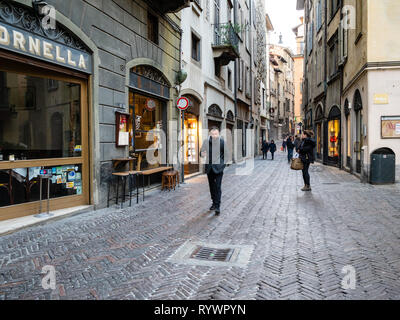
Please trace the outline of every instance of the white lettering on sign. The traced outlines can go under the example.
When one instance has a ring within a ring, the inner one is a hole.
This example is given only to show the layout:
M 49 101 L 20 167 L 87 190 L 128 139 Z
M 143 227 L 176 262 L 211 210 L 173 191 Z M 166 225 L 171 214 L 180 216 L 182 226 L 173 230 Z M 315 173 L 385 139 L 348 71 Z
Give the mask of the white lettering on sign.
M 70 50 L 67 50 L 68 54 L 68 64 L 73 65 L 71 66 L 76 66 L 76 62 L 72 60 L 72 54 Z
M 85 71 L 89 71 L 88 68 L 91 67 L 87 54 L 81 53 L 77 50 L 73 49 L 69 49 L 66 46 L 60 45 L 52 41 L 47 41 L 41 37 L 37 37 L 21 30 L 21 31 L 16 30 L 12 27 L 0 23 L 0 46 L 7 47 L 12 51 L 22 52 L 26 52 L 27 54 L 39 57 L 43 59 L 55 61 L 60 64 L 68 65 L 75 68 L 78 68 Z
M 13 33 L 14 43 L 14 47 L 21 50 L 26 51 L 25 46 L 26 41 L 23 34 L 19 32 L 14 30 Z
M 56 60 L 60 62 L 65 63 L 65 58 L 61 57 L 60 48 L 58 47 L 56 47 Z
M 53 53 L 52 55 L 51 51 L 53 49 L 53 45 L 49 43 L 44 41 L 43 44 L 43 56 L 49 59 L 53 59 L 52 60 L 54 59 Z
M 79 63 L 79 67 L 83 69 L 86 69 L 86 66 L 84 57 L 81 55 L 80 58 Z
M 6 28 L 2 26 L 0 26 L 0 44 L 8 46 L 10 43 L 10 37 L 8 32 Z
M 39 39 L 35 39 L 31 36 L 29 36 L 29 51 L 33 54 L 40 56 L 41 55 L 40 50 L 40 41 Z

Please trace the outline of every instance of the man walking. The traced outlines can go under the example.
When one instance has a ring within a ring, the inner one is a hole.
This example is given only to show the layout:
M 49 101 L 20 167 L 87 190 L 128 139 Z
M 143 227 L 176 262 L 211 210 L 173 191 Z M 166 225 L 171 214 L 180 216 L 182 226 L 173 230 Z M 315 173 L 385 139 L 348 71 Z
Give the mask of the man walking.
M 201 150 L 201 157 L 206 158 L 205 165 L 205 170 L 208 177 L 210 192 L 212 200 L 212 205 L 210 209 L 211 211 L 215 210 L 216 216 L 220 215 L 221 195 L 222 195 L 221 188 L 223 174 L 225 166 L 224 157 L 225 145 L 224 140 L 220 137 L 220 133 L 218 128 L 214 127 L 210 129 L 210 137 L 204 141 Z
M 268 154 L 269 146 L 268 142 L 264 140 L 262 144 L 263 160 L 267 160 Z
M 292 140 L 293 139 L 290 135 L 286 142 L 288 153 L 288 162 L 290 163 L 293 157 L 293 151 L 295 147 L 295 146 Z

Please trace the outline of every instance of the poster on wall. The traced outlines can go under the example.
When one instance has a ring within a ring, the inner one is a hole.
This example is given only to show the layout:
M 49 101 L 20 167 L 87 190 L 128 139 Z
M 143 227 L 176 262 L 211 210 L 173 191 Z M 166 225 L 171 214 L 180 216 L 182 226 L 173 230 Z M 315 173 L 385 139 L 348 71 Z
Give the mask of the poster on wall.
M 389 138 L 387 139 L 393 138 L 391 139 L 396 138 L 400 139 L 400 116 L 383 116 L 381 119 L 381 132 L 382 138 Z
M 117 129 L 116 136 L 117 138 L 116 143 L 118 147 L 129 146 L 129 128 L 128 121 L 129 123 L 130 114 L 118 112 L 116 112 L 116 131 Z

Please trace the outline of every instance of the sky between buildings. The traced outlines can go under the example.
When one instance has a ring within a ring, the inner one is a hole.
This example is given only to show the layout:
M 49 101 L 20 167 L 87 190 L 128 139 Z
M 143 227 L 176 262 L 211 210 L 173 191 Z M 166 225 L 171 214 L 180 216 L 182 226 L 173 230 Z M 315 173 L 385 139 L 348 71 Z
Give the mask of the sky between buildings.
M 274 30 L 271 35 L 270 43 L 274 44 L 278 44 L 279 40 L 279 35 L 282 33 L 283 45 L 289 47 L 294 54 L 296 51 L 296 43 L 295 36 L 292 30 L 293 27 L 297 26 L 300 22 L 299 18 L 303 15 L 303 11 L 297 11 L 296 6 L 297 0 L 265 0 L 265 5 L 266 11 L 269 15 L 274 28 Z

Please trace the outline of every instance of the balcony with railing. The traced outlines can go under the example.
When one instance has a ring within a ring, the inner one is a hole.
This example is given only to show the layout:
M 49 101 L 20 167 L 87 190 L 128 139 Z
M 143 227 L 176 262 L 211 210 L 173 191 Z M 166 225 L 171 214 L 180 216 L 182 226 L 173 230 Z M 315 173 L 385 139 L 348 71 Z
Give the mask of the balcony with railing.
M 239 50 L 239 37 L 236 30 L 231 23 L 226 23 L 222 24 L 217 24 L 213 25 L 214 37 L 212 46 L 213 50 L 213 56 L 218 65 L 223 66 L 228 64 L 236 59 L 240 57 Z
M 163 13 L 168 13 L 177 12 L 184 8 L 185 8 L 190 6 L 190 2 L 193 2 L 193 0 L 150 0 L 149 3 L 155 5 L 155 6 L 158 10 L 159 11 Z

